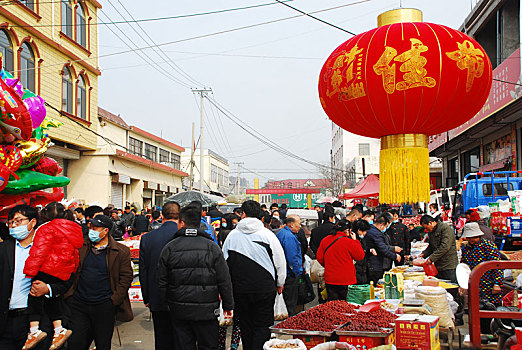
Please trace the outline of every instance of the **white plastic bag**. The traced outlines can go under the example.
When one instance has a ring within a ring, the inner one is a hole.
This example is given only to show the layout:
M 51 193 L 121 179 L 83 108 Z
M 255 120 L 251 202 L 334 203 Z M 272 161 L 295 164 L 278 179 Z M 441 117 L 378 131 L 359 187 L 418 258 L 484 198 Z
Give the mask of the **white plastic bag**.
M 219 322 L 219 326 L 223 328 L 225 328 L 232 325 L 233 323 L 233 319 L 231 318 L 226 318 L 223 311 L 222 304 L 223 303 L 220 303 L 219 312 L 220 310 Z
M 280 340 L 282 339 L 272 339 L 268 341 L 263 345 L 263 350 L 282 349 L 306 350 L 307 348 L 303 342 L 302 340 L 298 339 Z
M 283 298 L 283 294 L 282 293 L 280 294 L 276 294 L 276 296 L 274 306 L 274 318 L 276 321 L 280 321 L 284 320 L 288 318 L 288 312 Z

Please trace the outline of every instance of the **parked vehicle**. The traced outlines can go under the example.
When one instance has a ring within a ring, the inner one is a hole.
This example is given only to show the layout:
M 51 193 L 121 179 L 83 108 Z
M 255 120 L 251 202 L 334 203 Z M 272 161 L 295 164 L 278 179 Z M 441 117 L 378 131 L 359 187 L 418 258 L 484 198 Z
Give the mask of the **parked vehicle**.
M 450 222 L 453 215 L 453 204 L 455 196 L 455 190 L 452 188 L 441 188 L 443 189 L 438 189 L 430 191 L 430 203 L 436 203 L 442 214 L 442 220 L 446 222 Z
M 508 199 L 508 191 L 518 190 L 522 190 L 522 177 L 517 177 L 522 171 L 501 171 L 499 172 L 493 172 L 471 173 L 466 175 L 463 182 L 459 183 L 456 189 L 453 207 L 453 216 L 452 216 L 454 223 L 467 210 L 471 208 L 475 208 L 482 205 L 487 205 L 500 199 Z

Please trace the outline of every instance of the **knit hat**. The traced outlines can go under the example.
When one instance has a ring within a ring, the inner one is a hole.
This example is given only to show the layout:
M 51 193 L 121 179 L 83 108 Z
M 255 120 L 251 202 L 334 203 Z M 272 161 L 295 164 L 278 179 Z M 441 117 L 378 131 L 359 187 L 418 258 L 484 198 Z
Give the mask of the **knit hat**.
M 481 230 L 477 222 L 469 222 L 471 223 L 467 223 L 464 225 L 462 238 L 470 238 L 477 237 L 485 235 L 484 234 Z
M 480 220 L 481 220 L 479 213 L 475 211 L 473 211 L 470 216 L 470 220 L 468 221 L 472 222 L 476 222 Z

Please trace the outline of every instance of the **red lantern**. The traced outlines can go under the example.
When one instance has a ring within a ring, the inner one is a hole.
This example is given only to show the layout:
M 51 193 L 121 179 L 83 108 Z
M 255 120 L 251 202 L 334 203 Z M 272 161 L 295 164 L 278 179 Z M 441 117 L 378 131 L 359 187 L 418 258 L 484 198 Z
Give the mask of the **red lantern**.
M 334 123 L 350 132 L 368 137 L 381 138 L 380 184 L 380 201 L 384 203 L 400 203 L 422 201 L 429 201 L 429 156 L 427 148 L 427 136 L 443 132 L 459 126 L 474 116 L 483 106 L 491 89 L 492 75 L 491 64 L 483 48 L 472 38 L 463 33 L 441 25 L 419 22 L 410 22 L 385 25 L 353 37 L 338 47 L 330 56 L 322 68 L 319 84 L 319 93 L 322 106 Z M 419 11 L 411 9 L 389 11 L 396 15 L 403 11 Z

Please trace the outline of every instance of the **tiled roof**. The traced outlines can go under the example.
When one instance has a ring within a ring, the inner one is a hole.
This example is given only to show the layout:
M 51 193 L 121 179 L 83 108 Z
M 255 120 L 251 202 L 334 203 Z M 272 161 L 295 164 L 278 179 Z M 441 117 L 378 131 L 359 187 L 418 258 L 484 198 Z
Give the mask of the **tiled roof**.
M 116 115 L 100 107 L 98 107 L 98 114 L 101 118 L 106 120 L 112 123 L 120 126 L 126 129 L 130 129 L 130 126 L 119 116 L 121 115 Z

